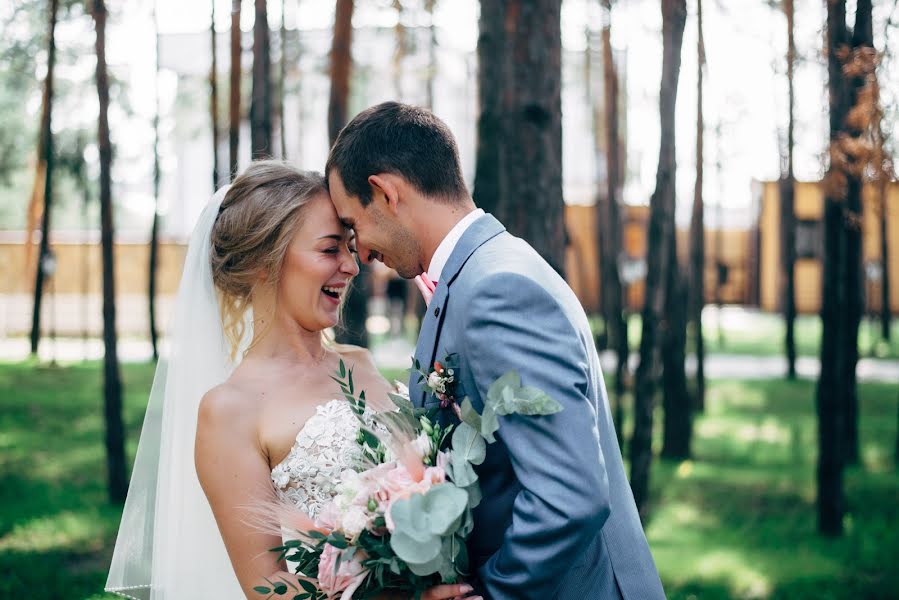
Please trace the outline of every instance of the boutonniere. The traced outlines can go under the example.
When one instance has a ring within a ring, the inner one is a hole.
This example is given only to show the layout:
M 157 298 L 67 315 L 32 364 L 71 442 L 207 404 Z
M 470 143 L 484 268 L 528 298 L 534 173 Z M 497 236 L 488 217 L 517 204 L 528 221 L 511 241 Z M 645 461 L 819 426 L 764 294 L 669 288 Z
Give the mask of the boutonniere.
M 420 374 L 418 382 L 425 389 L 436 397 L 440 402 L 441 409 L 452 408 L 458 413 L 458 406 L 455 391 L 456 384 L 458 380 L 457 375 L 458 364 L 456 353 L 451 353 L 441 361 L 435 361 L 427 372 L 421 369 L 419 361 L 414 361 L 414 367 Z

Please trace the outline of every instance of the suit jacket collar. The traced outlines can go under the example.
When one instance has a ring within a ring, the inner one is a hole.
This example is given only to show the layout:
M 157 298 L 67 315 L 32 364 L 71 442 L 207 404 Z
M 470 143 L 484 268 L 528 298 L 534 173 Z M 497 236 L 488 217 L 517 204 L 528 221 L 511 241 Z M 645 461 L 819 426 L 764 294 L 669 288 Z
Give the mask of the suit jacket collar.
M 423 319 L 415 353 L 415 357 L 424 371 L 428 372 L 436 357 L 437 343 L 445 316 L 445 309 L 450 287 L 461 271 L 466 262 L 479 247 L 494 237 L 505 231 L 504 227 L 496 218 L 489 214 L 485 214 L 472 224 L 465 232 L 455 247 L 443 269 L 440 281 Z M 421 406 L 424 401 L 424 392 L 417 383 L 418 374 L 413 372 L 409 382 L 410 396 L 416 405 Z
M 474 222 L 462 235 L 449 257 L 442 271 L 438 289 L 442 285 L 450 286 L 466 262 L 479 247 L 494 237 L 505 231 L 505 227 L 494 217 L 490 214 L 485 214 Z

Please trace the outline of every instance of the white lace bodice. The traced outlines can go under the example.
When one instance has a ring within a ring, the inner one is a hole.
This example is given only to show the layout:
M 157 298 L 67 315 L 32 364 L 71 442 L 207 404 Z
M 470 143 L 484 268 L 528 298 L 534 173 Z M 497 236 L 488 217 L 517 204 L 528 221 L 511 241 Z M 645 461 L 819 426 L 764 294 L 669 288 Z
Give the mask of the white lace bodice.
M 335 399 L 317 407 L 316 412 L 297 434 L 295 442 L 286 458 L 272 469 L 271 479 L 279 495 L 307 513 L 310 517 L 315 518 L 324 505 L 335 495 L 341 473 L 347 469 L 358 469 L 362 460 L 362 451 L 356 440 L 359 427 L 359 422 L 347 401 L 342 399 Z

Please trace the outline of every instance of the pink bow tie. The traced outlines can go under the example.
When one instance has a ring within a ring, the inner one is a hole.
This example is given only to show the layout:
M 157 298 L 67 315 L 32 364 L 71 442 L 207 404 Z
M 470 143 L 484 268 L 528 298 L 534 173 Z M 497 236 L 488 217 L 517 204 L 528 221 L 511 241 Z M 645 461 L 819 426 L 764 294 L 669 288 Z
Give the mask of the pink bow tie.
M 433 296 L 434 292 L 438 283 L 425 276 L 427 274 L 421 274 L 414 278 L 415 285 L 417 286 L 423 297 L 428 306 Z

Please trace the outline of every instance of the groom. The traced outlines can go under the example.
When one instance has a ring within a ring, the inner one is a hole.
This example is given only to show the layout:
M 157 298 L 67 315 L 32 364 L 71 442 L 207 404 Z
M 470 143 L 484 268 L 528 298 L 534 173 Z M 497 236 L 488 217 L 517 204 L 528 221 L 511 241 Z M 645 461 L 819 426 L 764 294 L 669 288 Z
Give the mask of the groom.
M 480 413 L 489 386 L 506 371 L 517 370 L 524 385 L 537 387 L 562 404 L 564 410 L 552 416 L 501 416 L 498 434 L 478 472 L 484 499 L 474 512 L 475 528 L 468 542 L 474 587 L 486 597 L 496 599 L 657 600 L 665 596 L 643 532 L 623 466 L 593 339 L 584 311 L 566 282 L 525 242 L 507 233 L 501 223 L 475 206 L 463 182 L 455 140 L 446 125 L 427 110 L 390 101 L 363 111 L 342 130 L 331 150 L 325 170 L 333 202 L 343 223 L 354 230 L 361 261 L 379 260 L 407 279 L 422 274 L 436 284 L 421 330 L 415 356 L 424 368 L 453 354 L 456 380 L 452 395 L 460 400 L 467 396 Z M 413 372 L 409 390 L 414 404 L 432 407 L 440 402 L 417 385 Z

